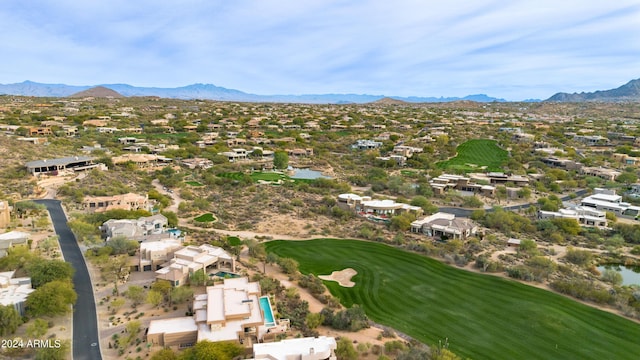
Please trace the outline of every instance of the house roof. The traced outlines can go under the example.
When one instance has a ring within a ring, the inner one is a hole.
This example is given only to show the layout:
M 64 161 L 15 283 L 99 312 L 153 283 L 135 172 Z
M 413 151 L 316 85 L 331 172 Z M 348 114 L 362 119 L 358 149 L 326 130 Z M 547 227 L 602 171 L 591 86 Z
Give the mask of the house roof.
M 66 166 L 70 164 L 74 164 L 74 163 L 91 161 L 95 159 L 94 157 L 84 156 L 75 156 L 71 157 L 67 157 L 54 159 L 48 159 L 31 161 L 26 163 L 25 166 L 28 168 L 34 168 L 52 166 Z

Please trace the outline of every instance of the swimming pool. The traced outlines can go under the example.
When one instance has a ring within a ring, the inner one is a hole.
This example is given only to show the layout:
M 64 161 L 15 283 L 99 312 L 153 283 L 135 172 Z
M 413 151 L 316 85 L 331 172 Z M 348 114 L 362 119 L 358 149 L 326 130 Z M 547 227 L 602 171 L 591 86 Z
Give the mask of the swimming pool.
M 222 278 L 236 278 L 241 277 L 241 275 L 235 273 L 223 271 L 219 271 L 214 274 L 209 274 L 210 277 L 216 276 Z
M 260 300 L 260 306 L 263 311 L 264 315 L 264 322 L 266 327 L 273 327 L 276 325 L 275 322 L 272 309 L 269 298 L 266 296 L 262 296 L 264 297 L 260 297 L 259 302 Z

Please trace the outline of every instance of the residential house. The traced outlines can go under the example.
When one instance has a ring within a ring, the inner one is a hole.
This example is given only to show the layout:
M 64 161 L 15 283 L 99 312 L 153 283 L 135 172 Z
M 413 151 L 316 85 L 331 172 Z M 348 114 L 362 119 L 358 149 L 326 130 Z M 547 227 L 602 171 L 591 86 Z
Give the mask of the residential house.
M 622 172 L 616 170 L 602 167 L 584 167 L 580 169 L 580 173 L 585 175 L 594 176 L 610 181 L 614 181 Z
M 52 135 L 52 129 L 49 127 L 30 127 L 28 128 L 29 134 L 29 136 L 45 136 Z
M 205 170 L 210 168 L 213 167 L 213 163 L 211 160 L 204 158 L 191 158 L 187 159 L 182 159 L 181 164 L 189 168 L 190 169 L 203 169 Z
M 594 208 L 598 210 L 606 212 L 608 211 L 617 215 L 636 216 L 640 213 L 640 207 L 632 205 L 622 201 L 622 196 L 616 195 L 614 190 L 610 190 L 599 188 L 594 189 L 595 193 L 581 200 L 580 205 L 586 207 Z
M 360 150 L 367 150 L 376 149 L 382 146 L 382 142 L 378 142 L 371 140 L 363 140 L 361 139 L 356 141 L 356 143 L 351 145 L 352 150 L 353 149 Z
M 172 159 L 160 155 L 154 154 L 131 153 L 133 154 L 126 154 L 118 156 L 112 157 L 112 161 L 114 165 L 126 164 L 127 163 L 132 163 L 139 167 L 151 167 L 155 166 L 159 164 L 164 164 L 168 163 L 172 161 Z
M 82 203 L 83 209 L 94 212 L 102 212 L 115 209 L 121 209 L 130 211 L 133 210 L 150 210 L 150 205 L 148 195 L 141 195 L 133 193 L 127 193 L 127 194 L 108 196 L 85 196 Z
M 43 173 L 56 173 L 60 171 L 69 169 L 75 171 L 81 171 L 96 168 L 104 168 L 104 164 L 94 164 L 93 162 L 95 158 L 86 156 L 76 156 L 72 157 L 69 157 L 53 159 L 48 159 L 32 161 L 25 164 L 27 171 L 34 175 L 39 175 Z
M 353 211 L 360 216 L 362 216 L 372 220 L 388 220 L 392 217 L 400 214 L 404 212 L 411 212 L 418 216 L 423 214 L 423 208 L 403 203 L 398 203 L 393 200 L 373 200 L 368 196 L 360 196 L 355 194 L 347 193 L 345 194 L 339 194 L 337 202 L 338 206 L 344 209 Z
M 165 347 L 187 347 L 204 340 L 213 342 L 228 341 L 235 341 L 248 346 L 261 341 L 268 332 L 284 332 L 288 329 L 275 320 L 272 307 L 268 297 L 262 297 L 259 282 L 249 282 L 247 277 L 242 278 L 224 279 L 224 283 L 206 287 L 206 293 L 194 296 L 193 305 L 193 316 L 175 318 L 171 319 L 153 320 L 148 324 L 147 339 L 148 343 Z
M 458 218 L 453 214 L 439 212 L 415 221 L 411 223 L 411 232 L 416 233 L 422 233 L 432 237 L 452 239 L 465 239 L 476 234 L 478 231 L 478 227 L 472 220 L 465 218 Z
M 295 148 L 293 149 L 286 149 L 288 155 L 292 157 L 306 157 L 313 156 L 314 153 L 313 148 L 303 148 L 305 149 L 299 148 Z
M 553 211 L 544 211 L 542 210 L 538 211 L 538 219 L 552 219 L 557 218 L 570 219 L 574 219 L 583 226 L 606 227 L 607 225 L 606 213 L 587 206 L 574 206 L 576 207 L 561 209 L 557 212 Z
M 13 306 L 15 309 L 21 316 L 25 316 L 25 307 L 27 298 L 34 290 L 31 285 L 31 279 L 27 277 L 14 278 L 15 271 L 10 271 L 6 272 L 0 272 L 0 306 Z
M 180 286 L 186 283 L 190 275 L 199 270 L 203 270 L 206 274 L 213 270 L 223 270 L 235 272 L 235 261 L 233 257 L 222 248 L 213 246 L 206 244 L 198 246 L 189 246 L 175 251 L 172 258 L 164 264 L 160 265 L 160 269 L 156 270 L 156 279 L 169 281 L 174 286 Z
M 168 225 L 168 220 L 163 214 L 157 214 L 147 217 L 142 217 L 138 219 L 112 219 L 108 220 L 101 225 L 100 228 L 102 235 L 107 241 L 116 236 L 124 236 L 130 239 L 138 240 L 140 242 L 144 241 L 148 235 L 156 235 L 165 233 Z
M 541 161 L 545 164 L 554 167 L 561 168 L 567 170 L 571 170 L 578 169 L 582 168 L 583 164 L 567 159 L 562 159 L 554 157 L 550 157 L 546 158 L 542 158 Z
M 487 196 L 492 196 L 495 192 L 495 187 L 490 185 L 484 185 L 471 182 L 471 178 L 452 174 L 443 174 L 430 180 L 429 183 L 435 194 L 440 195 L 444 194 L 447 190 L 452 189 L 460 191 L 470 192 Z
M 183 248 L 181 239 L 177 238 L 163 238 L 165 239 L 150 241 L 144 241 L 140 244 L 138 265 L 136 270 L 141 272 L 158 270 L 163 267 L 161 266 L 171 260 L 174 256 L 174 252 Z
M 290 360 L 294 359 L 307 360 L 336 360 L 335 351 L 337 347 L 336 340 L 332 337 L 321 336 L 316 338 L 311 337 L 287 339 L 278 342 L 262 343 L 253 344 L 253 360 L 267 359 L 272 360 Z
M 248 158 L 249 151 L 245 149 L 239 148 L 235 148 L 230 151 L 218 153 L 218 155 L 226 156 L 228 158 L 229 162 L 235 162 L 245 160 L 249 159 Z
M 10 231 L 0 235 L 0 258 L 6 256 L 9 248 L 16 245 L 24 245 L 28 244 L 28 240 L 30 236 L 29 233 L 17 231 Z

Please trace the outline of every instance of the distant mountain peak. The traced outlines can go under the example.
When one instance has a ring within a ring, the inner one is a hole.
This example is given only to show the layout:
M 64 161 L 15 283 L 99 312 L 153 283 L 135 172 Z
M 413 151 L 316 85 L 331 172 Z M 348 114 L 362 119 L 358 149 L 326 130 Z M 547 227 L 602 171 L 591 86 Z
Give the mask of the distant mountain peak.
M 401 100 L 389 97 L 384 97 L 382 98 L 377 100 L 372 103 L 378 104 L 391 105 L 389 104 L 396 105 L 402 104 L 406 104 L 409 102 Z
M 583 102 L 590 101 L 613 102 L 631 101 L 634 102 L 640 101 L 640 79 L 635 79 L 617 88 L 609 90 L 599 90 L 594 92 L 568 93 L 558 93 L 544 101 L 555 102 Z
M 145 87 L 138 87 L 126 84 L 104 84 L 97 86 L 76 86 L 61 84 L 44 84 L 31 81 L 26 81 L 21 83 L 7 84 L 0 84 L 0 94 L 45 97 L 116 97 L 153 96 L 161 98 L 187 99 L 202 99 L 222 101 L 257 102 L 286 103 L 332 104 L 370 103 L 385 98 L 380 95 L 356 94 L 316 94 L 294 95 L 258 95 L 208 84 L 199 83 L 175 88 Z M 470 95 L 463 98 L 453 97 L 402 97 L 394 96 L 386 101 L 413 103 L 447 102 L 465 100 L 483 102 L 506 101 L 502 99 L 494 98 L 483 94 Z
M 67 97 L 76 98 L 92 97 L 99 98 L 105 98 L 109 97 L 116 98 L 121 98 L 125 97 L 116 91 L 108 88 L 104 86 L 97 86 L 72 94 Z

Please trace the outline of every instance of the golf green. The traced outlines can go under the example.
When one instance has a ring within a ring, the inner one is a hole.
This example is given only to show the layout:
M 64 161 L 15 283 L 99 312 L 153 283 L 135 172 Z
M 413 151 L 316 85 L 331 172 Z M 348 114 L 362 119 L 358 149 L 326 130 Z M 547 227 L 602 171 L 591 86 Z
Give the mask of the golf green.
M 321 239 L 305 241 L 272 241 L 266 243 L 267 251 L 298 260 L 300 272 L 321 275 L 351 267 L 359 273 L 351 279 L 357 284 L 351 288 L 340 287 L 336 282 L 324 281 L 328 288 L 345 305 L 360 304 L 372 320 L 403 332 L 426 344 L 437 344 L 439 340 L 448 339 L 451 350 L 464 357 L 475 359 L 636 359 L 640 353 L 640 325 L 624 318 L 590 307 L 554 293 L 506 279 L 460 270 L 423 256 L 378 243 L 350 240 Z

